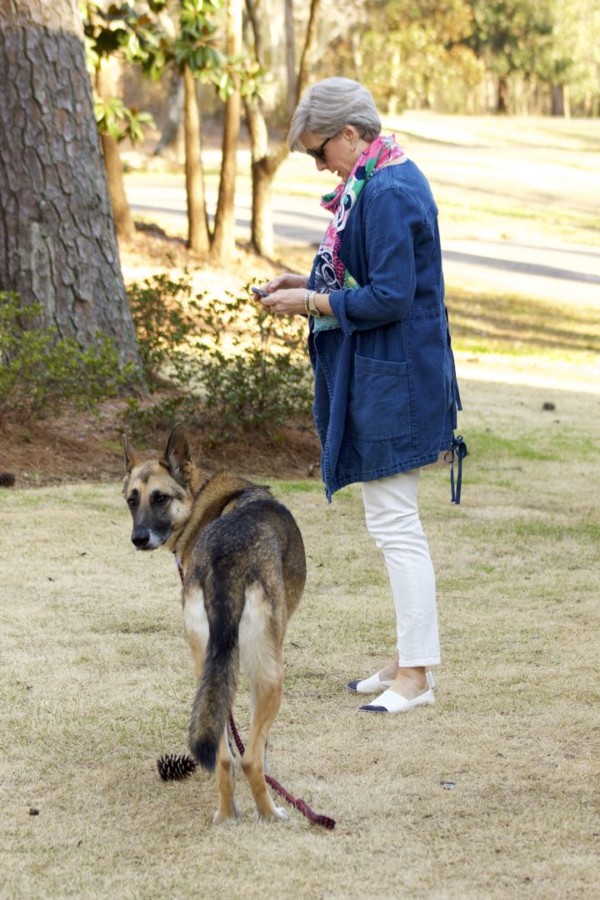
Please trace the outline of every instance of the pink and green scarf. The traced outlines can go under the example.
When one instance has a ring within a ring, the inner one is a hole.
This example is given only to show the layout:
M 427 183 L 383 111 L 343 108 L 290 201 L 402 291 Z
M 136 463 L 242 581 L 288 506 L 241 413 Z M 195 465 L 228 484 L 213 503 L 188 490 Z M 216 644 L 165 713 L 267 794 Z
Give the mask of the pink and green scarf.
M 353 288 L 357 286 L 356 281 L 345 267 L 339 255 L 341 236 L 351 212 L 366 183 L 375 172 L 392 160 L 404 157 L 404 152 L 397 144 L 394 135 L 377 137 L 363 152 L 358 158 L 347 180 L 341 183 L 331 192 L 322 196 L 321 205 L 332 213 L 332 218 L 317 253 L 314 275 L 314 288 L 320 293 L 326 293 L 343 288 Z M 332 317 L 324 317 L 313 321 L 316 330 L 339 327 L 336 319 Z

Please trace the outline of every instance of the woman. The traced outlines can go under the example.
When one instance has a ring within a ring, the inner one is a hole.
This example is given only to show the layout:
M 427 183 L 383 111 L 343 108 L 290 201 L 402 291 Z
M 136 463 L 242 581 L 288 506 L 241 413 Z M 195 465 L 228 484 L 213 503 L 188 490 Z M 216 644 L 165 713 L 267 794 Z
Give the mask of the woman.
M 405 712 L 421 705 L 434 705 L 433 678 L 427 669 L 440 663 L 434 572 L 417 507 L 418 470 L 453 448 L 453 432 L 460 403 L 447 323 L 436 205 L 425 177 L 391 137 L 381 136 L 381 121 L 370 93 L 356 81 L 335 77 L 316 83 L 303 97 L 293 115 L 288 140 L 291 149 L 304 151 L 315 160 L 316 168 L 338 174 L 342 183 L 321 202 L 333 215 L 308 277 L 284 273 L 265 285 L 264 305 L 280 315 L 309 315 L 309 349 L 315 377 L 314 417 L 322 448 L 322 474 L 328 498 L 338 489 L 354 481 L 361 484 L 367 527 L 383 554 L 389 575 L 396 616 L 398 653 L 379 671 L 366 679 L 349 682 L 350 691 L 381 695 L 360 709 L 366 712 Z

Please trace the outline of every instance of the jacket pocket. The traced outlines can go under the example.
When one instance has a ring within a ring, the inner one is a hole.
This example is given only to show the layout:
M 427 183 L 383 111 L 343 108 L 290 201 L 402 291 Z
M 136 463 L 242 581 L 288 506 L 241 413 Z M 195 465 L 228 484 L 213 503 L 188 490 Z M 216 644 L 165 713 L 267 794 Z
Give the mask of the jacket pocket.
M 408 366 L 407 362 L 394 362 L 363 357 L 356 354 L 354 358 L 354 374 L 349 403 L 349 414 L 351 429 L 355 437 L 361 441 L 377 441 L 399 437 L 409 438 L 411 432 L 410 401 Z

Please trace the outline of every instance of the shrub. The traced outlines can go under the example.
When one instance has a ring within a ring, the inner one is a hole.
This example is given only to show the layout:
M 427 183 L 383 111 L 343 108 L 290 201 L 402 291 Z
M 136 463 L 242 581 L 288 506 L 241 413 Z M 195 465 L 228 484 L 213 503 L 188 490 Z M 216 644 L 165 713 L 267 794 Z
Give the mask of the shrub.
M 99 334 L 94 347 L 82 348 L 74 338 L 60 338 L 54 327 L 40 327 L 43 311 L 39 303 L 21 307 L 18 296 L 11 292 L 0 292 L 0 413 L 9 414 L 16 412 L 41 417 L 58 412 L 67 405 L 94 412 L 103 400 L 115 395 L 134 378 L 133 368 L 129 365 L 120 373 L 117 347 L 106 336 Z
M 213 444 L 238 437 L 241 433 L 256 430 L 274 432 L 289 423 L 309 417 L 312 395 L 312 378 L 305 348 L 305 324 L 297 319 L 286 319 L 270 314 L 246 292 L 237 297 L 227 292 L 220 298 L 209 297 L 206 293 L 194 294 L 188 273 L 176 282 L 161 274 L 129 287 L 129 297 L 147 382 L 153 392 L 168 385 L 172 388 L 147 406 L 134 397 L 129 399 L 126 414 L 129 426 L 139 433 L 152 431 L 170 425 L 177 418 L 202 425 L 206 440 Z
M 183 348 L 191 341 L 197 332 L 200 307 L 198 298 L 193 295 L 191 282 L 187 274 L 175 282 L 164 273 L 147 279 L 140 284 L 132 283 L 127 290 L 130 308 L 138 340 L 138 348 L 145 379 L 151 391 L 159 386 L 165 368 L 177 367 L 185 355 Z

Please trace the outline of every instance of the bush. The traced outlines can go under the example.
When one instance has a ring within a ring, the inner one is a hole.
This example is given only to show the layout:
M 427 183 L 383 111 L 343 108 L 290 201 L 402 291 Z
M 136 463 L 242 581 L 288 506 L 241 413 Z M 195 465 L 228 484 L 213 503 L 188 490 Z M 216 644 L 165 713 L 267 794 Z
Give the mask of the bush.
M 161 274 L 129 287 L 129 297 L 147 382 L 153 392 L 168 384 L 172 389 L 148 407 L 135 398 L 129 400 L 126 415 L 129 426 L 139 433 L 162 429 L 178 418 L 202 426 L 207 441 L 212 444 L 237 438 L 244 432 L 256 430 L 274 432 L 291 422 L 309 418 L 312 399 L 312 378 L 305 348 L 305 323 L 296 319 L 284 319 L 269 313 L 247 293 L 237 297 L 227 293 L 219 300 L 204 293 L 193 295 L 188 273 L 180 281 L 173 281 Z
M 0 292 L 0 414 L 20 413 L 41 417 L 58 412 L 67 406 L 94 412 L 102 401 L 115 395 L 136 376 L 131 365 L 120 373 L 117 348 L 111 340 L 99 333 L 94 348 L 82 348 L 74 338 L 60 338 L 56 329 L 51 327 L 40 327 L 43 311 L 39 304 L 21 307 L 18 296 L 11 292 Z
M 188 276 L 176 281 L 163 274 L 146 279 L 142 284 L 134 283 L 127 290 L 129 303 L 138 341 L 138 349 L 146 382 L 151 390 L 155 389 L 162 383 L 164 370 L 176 368 L 183 363 L 186 355 L 183 349 L 193 338 L 197 331 L 201 308 L 197 297 L 193 297 L 191 281 Z

